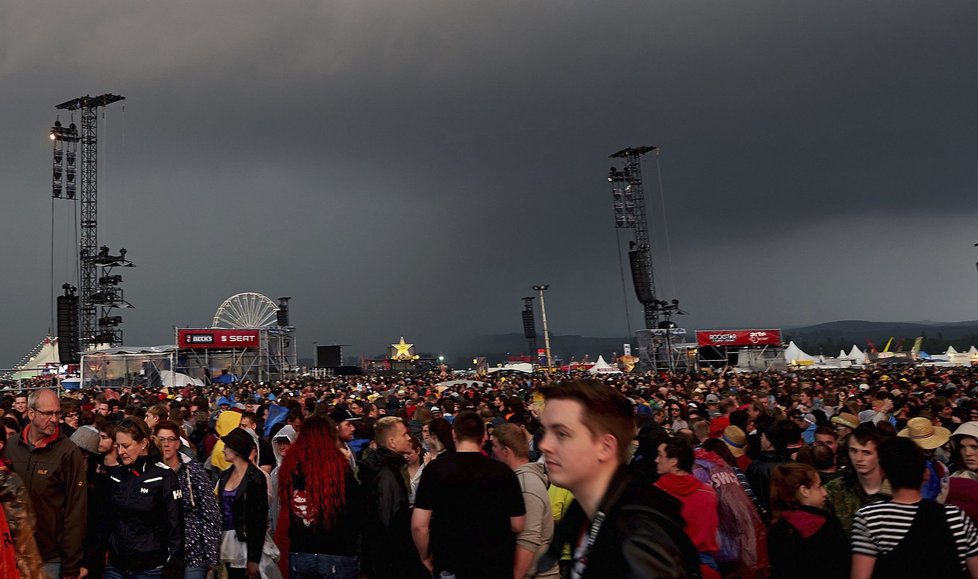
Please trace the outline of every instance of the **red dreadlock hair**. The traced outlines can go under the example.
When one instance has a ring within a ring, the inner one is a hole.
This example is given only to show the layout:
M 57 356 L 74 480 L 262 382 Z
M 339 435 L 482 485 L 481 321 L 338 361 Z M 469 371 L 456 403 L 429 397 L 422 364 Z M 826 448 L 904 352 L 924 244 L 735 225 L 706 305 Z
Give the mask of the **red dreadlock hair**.
M 304 489 L 308 499 L 305 517 L 316 522 L 322 522 L 328 529 L 345 503 L 345 477 L 349 464 L 337 447 L 337 435 L 335 423 L 327 417 L 314 415 L 304 421 L 295 442 L 290 447 L 279 469 L 279 499 L 282 510 L 280 522 L 289 520 L 295 475 L 300 474 L 304 479 Z

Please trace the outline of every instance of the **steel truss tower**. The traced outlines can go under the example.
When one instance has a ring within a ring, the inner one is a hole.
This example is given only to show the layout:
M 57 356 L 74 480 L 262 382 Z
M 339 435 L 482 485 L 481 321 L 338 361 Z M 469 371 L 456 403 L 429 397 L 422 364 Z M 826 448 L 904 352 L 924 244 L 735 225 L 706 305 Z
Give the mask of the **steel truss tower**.
M 655 285 L 641 165 L 642 158 L 649 152 L 657 150 L 657 146 L 643 146 L 624 149 L 613 154 L 609 157 L 624 159 L 624 168 L 620 171 L 614 166 L 610 169 L 609 180 L 612 184 L 612 190 L 617 228 L 633 228 L 635 237 L 629 252 L 631 260 L 633 278 L 638 299 L 642 303 L 646 328 L 656 328 L 658 324 L 658 309 L 656 305 L 656 290 Z
M 660 299 L 656 289 L 650 237 L 642 172 L 642 160 L 646 154 L 659 150 L 657 146 L 628 147 L 609 156 L 613 159 L 621 159 L 621 169 L 613 165 L 609 170 L 608 179 L 612 186 L 612 194 L 616 229 L 634 229 L 634 241 L 630 242 L 628 254 L 636 296 L 643 307 L 645 329 L 639 331 L 640 352 L 643 363 L 657 370 L 664 366 L 672 370 L 685 363 L 675 354 L 673 346 L 674 339 L 684 335 L 686 331 L 679 328 L 670 320 L 674 314 L 682 314 L 676 299 L 669 301 Z
M 114 287 L 100 287 L 98 268 L 132 264 L 125 260 L 123 251 L 120 256 L 108 256 L 108 248 L 99 248 L 97 231 L 98 217 L 97 189 L 98 175 L 97 124 L 99 108 L 108 106 L 125 98 L 115 94 L 104 94 L 94 97 L 86 95 L 57 105 L 56 109 L 80 112 L 80 178 L 81 182 L 80 195 L 80 304 L 79 320 L 81 345 L 91 347 L 101 343 L 116 345 L 121 343 L 121 330 L 113 329 L 121 321 L 118 317 L 106 320 L 114 307 L 131 306 L 121 298 L 121 289 Z M 119 276 L 107 276 L 116 280 Z M 99 307 L 103 315 L 99 319 Z

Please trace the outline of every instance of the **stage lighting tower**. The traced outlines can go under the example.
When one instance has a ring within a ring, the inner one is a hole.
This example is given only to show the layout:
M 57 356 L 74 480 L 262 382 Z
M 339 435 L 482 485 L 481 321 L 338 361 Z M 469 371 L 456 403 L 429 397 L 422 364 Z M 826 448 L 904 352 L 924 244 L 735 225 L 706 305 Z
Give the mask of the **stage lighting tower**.
M 549 288 L 549 284 L 533 285 L 532 289 L 539 292 L 541 307 L 542 319 L 544 336 L 545 348 L 548 370 L 552 369 L 553 365 L 551 352 L 550 339 L 548 327 L 548 322 L 546 313 L 544 292 Z
M 640 347 L 640 351 L 646 350 L 648 362 L 657 370 L 661 359 L 672 371 L 676 366 L 672 344 L 673 336 L 683 333 L 672 321 L 672 315 L 683 314 L 676 299 L 669 301 L 660 299 L 656 287 L 642 171 L 642 160 L 649 152 L 658 152 L 659 146 L 637 146 L 623 149 L 609 156 L 622 166 L 611 165 L 607 178 L 611 185 L 615 224 L 617 229 L 633 229 L 635 239 L 630 242 L 628 254 L 636 296 L 643 307 L 645 329 L 640 331 L 640 336 L 653 335 L 650 349 Z
M 57 121 L 50 134 L 55 146 L 54 161 L 53 197 L 59 197 L 59 142 L 64 142 L 63 153 L 65 163 L 63 167 L 65 195 L 69 199 L 75 199 L 75 148 L 80 142 L 80 229 L 79 244 L 80 274 L 79 337 L 83 350 L 105 342 L 112 346 L 122 343 L 121 331 L 112 329 L 120 323 L 115 320 L 116 316 L 109 316 L 110 310 L 117 307 L 131 307 L 121 296 L 121 288 L 110 293 L 119 297 L 118 301 L 96 303 L 91 297 L 95 294 L 108 295 L 98 282 L 100 267 L 104 278 L 116 266 L 133 266 L 125 257 L 124 249 L 119 256 L 100 255 L 98 240 L 98 210 L 97 193 L 98 171 L 98 143 L 97 132 L 98 110 L 126 98 L 115 94 L 104 94 L 94 97 L 87 95 L 56 105 L 59 110 L 80 111 L 80 131 L 73 123 L 66 130 Z M 113 324 L 97 323 L 111 319 Z

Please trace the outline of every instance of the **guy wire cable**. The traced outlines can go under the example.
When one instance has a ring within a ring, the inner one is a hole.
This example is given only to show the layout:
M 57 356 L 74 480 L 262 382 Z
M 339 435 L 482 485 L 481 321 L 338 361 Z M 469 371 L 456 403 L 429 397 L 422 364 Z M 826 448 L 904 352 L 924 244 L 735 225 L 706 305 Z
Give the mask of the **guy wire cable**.
M 671 251 L 671 244 L 666 215 L 665 197 L 663 188 L 660 161 L 660 150 L 658 147 L 655 151 L 656 167 L 661 205 L 666 247 L 672 294 L 675 298 L 676 292 L 676 288 L 678 282 L 674 273 L 672 252 Z

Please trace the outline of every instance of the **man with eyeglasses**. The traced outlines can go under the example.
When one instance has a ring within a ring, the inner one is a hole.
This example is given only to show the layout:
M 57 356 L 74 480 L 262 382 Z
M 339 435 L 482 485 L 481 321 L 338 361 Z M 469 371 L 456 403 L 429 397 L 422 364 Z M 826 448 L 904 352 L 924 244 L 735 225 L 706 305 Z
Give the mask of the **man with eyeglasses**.
M 86 528 L 87 494 L 85 463 L 80 449 L 63 435 L 59 427 L 61 409 L 59 397 L 51 389 L 42 389 L 31 394 L 28 400 L 28 424 L 17 438 L 9 443 L 6 452 L 15 472 L 23 479 L 33 502 L 36 519 L 36 539 L 44 564 L 43 571 L 48 578 L 74 579 L 79 577 Z
M 62 408 L 61 423 L 60 427 L 64 436 L 70 438 L 79 427 L 80 413 L 79 407 L 77 401 L 70 399 L 64 399 L 62 402 Z

